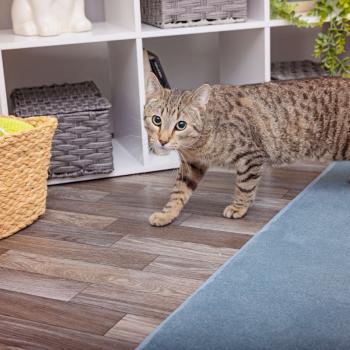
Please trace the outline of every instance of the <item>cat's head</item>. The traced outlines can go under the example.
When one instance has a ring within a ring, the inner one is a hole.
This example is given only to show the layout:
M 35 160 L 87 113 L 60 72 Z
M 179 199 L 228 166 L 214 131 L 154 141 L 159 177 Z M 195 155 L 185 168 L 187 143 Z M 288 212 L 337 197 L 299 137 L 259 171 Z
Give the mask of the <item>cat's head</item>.
M 182 150 L 189 149 L 200 137 L 203 126 L 203 120 L 202 116 L 206 109 L 207 103 L 209 99 L 211 90 L 210 86 L 206 84 L 193 91 L 178 92 L 163 88 L 154 74 L 150 73 L 147 80 L 146 87 L 146 102 L 144 110 L 144 124 L 147 131 L 150 146 L 154 153 L 159 154 L 166 154 L 173 150 Z

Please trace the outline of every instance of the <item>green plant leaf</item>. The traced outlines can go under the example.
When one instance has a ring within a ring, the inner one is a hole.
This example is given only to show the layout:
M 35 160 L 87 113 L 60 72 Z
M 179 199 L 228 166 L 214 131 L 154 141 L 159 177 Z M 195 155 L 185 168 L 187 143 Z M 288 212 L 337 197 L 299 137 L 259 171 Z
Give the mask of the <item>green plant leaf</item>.
M 324 30 L 318 34 L 315 40 L 314 51 L 314 56 L 320 59 L 322 66 L 330 76 L 342 75 L 349 78 L 350 72 L 349 57 L 342 57 L 346 50 L 346 46 L 350 36 L 350 25 L 349 21 L 350 11 L 350 0 L 317 0 L 314 9 L 307 14 L 318 17 L 318 22 L 314 24 L 310 24 L 295 12 L 295 5 L 286 0 L 270 0 L 272 18 L 281 18 L 286 20 L 290 23 L 300 27 L 320 27 Z M 324 27 L 325 21 L 329 21 L 328 25 Z

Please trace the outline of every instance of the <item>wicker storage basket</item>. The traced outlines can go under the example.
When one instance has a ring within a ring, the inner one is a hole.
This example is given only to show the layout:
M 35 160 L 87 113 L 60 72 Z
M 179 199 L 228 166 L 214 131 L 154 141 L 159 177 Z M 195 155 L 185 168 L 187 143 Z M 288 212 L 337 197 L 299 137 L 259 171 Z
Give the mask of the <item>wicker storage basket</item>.
M 47 175 L 51 153 L 51 143 L 57 124 L 56 119 L 47 117 L 33 117 L 25 120 L 35 127 L 33 129 L 0 137 L 0 239 L 9 236 L 34 222 L 38 217 L 44 213 L 46 205 L 47 187 Z
M 53 142 L 52 160 L 50 165 L 49 178 L 75 177 L 84 175 L 108 173 L 113 172 L 113 161 L 112 138 L 110 130 L 109 112 L 111 106 L 107 99 L 101 96 L 100 92 L 93 82 L 81 82 L 83 83 L 56 85 L 18 89 L 14 90 L 11 96 L 14 107 L 14 112 L 17 116 L 26 117 L 32 115 L 55 115 L 58 120 L 58 127 Z
M 271 80 L 289 80 L 298 79 L 317 78 L 322 77 L 325 73 L 319 63 L 308 60 L 302 61 L 277 62 L 271 63 Z
M 247 0 L 141 0 L 141 9 L 142 21 L 149 24 L 162 28 L 189 26 L 208 24 L 228 23 L 245 21 L 247 17 Z

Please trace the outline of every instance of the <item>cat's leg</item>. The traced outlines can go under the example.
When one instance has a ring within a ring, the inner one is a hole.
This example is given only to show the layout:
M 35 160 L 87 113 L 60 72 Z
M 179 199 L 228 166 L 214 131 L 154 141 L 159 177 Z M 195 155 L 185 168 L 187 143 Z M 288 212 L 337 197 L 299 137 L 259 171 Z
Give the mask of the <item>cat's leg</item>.
M 14 0 L 12 5 L 11 12 L 13 27 L 15 34 L 29 36 L 33 36 L 38 35 L 38 30 L 33 16 L 32 9 L 28 0 Z
M 53 7 L 54 0 L 30 0 L 30 2 L 34 16 L 38 29 L 39 35 L 44 36 L 53 36 L 58 35 L 62 33 L 62 28 L 60 23 L 56 16 L 53 12 L 52 5 Z
M 223 211 L 223 215 L 228 218 L 232 218 L 236 219 L 244 217 L 255 198 L 258 184 L 261 177 L 262 171 L 262 164 L 251 163 L 247 165 L 242 169 L 238 169 L 237 173 L 236 180 L 234 195 L 234 199 L 233 203 L 227 206 Z
M 85 9 L 84 0 L 74 0 L 74 5 L 71 23 L 70 27 L 72 32 L 80 32 L 87 31 L 91 30 L 92 26 L 91 22 L 86 18 L 85 13 Z
M 161 212 L 157 212 L 151 215 L 149 219 L 150 224 L 154 226 L 164 226 L 170 223 L 177 218 L 186 203 L 187 203 L 198 184 L 203 177 L 207 169 L 207 166 L 197 163 L 187 163 L 181 162 L 181 164 L 176 182 L 171 194 L 170 199 Z

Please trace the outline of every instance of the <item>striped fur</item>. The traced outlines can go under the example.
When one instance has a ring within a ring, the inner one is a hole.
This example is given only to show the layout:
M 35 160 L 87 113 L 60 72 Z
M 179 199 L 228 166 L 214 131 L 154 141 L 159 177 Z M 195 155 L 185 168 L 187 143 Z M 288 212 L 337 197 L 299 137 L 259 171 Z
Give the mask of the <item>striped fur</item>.
M 237 172 L 233 202 L 224 209 L 223 216 L 230 218 L 240 218 L 244 216 L 254 199 L 264 164 L 277 166 L 290 163 L 300 159 L 327 160 L 350 160 L 350 80 L 338 78 L 328 78 L 277 83 L 269 83 L 239 87 L 218 85 L 210 87 L 206 85 L 192 92 L 174 93 L 169 90 L 163 90 L 152 77 L 155 90 L 147 89 L 147 102 L 145 108 L 145 124 L 151 145 L 156 145 L 159 139 L 166 139 L 168 143 L 162 147 L 155 146 L 160 154 L 162 149 L 167 151 L 175 149 L 180 153 L 182 161 L 178 177 L 169 201 L 162 211 L 153 214 L 150 218 L 151 225 L 162 226 L 168 224 L 177 217 L 209 167 L 220 166 L 233 169 Z M 185 120 L 188 125 L 185 131 L 178 131 L 174 129 L 178 120 Z M 153 115 L 161 115 L 163 123 L 160 128 L 153 125 L 151 119 Z M 207 92 L 210 96 L 209 100 L 204 99 Z

